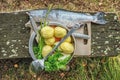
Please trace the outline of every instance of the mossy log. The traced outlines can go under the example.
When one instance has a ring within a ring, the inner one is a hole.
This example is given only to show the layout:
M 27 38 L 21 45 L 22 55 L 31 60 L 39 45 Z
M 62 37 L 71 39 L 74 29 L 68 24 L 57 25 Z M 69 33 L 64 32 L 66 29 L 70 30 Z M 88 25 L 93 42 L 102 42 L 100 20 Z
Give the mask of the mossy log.
M 30 57 L 28 50 L 28 43 L 30 35 L 30 28 L 25 27 L 25 23 L 28 22 L 29 18 L 27 14 L 26 14 L 24 10 L 23 12 L 3 13 L 0 13 L 0 59 L 18 58 L 26 58 Z M 91 49 L 92 47 L 92 52 L 90 56 L 90 57 L 103 56 L 114 56 L 118 55 L 119 52 L 120 54 L 120 23 L 117 19 L 117 17 L 115 13 L 106 13 L 106 15 L 105 17 L 108 22 L 107 24 L 103 25 L 92 24 L 91 28 L 92 30 L 92 42 Z

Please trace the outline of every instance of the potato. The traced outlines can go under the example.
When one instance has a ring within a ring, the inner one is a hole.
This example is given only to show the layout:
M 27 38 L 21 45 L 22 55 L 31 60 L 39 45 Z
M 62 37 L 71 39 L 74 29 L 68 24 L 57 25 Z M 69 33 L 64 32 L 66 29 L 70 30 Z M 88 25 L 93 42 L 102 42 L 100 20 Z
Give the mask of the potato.
M 71 37 L 68 37 L 65 41 L 65 42 L 69 42 L 70 44 L 71 40 Z
M 53 28 L 49 26 L 46 26 L 42 28 L 41 31 L 41 35 L 45 38 L 50 38 L 54 36 L 54 29 Z
M 56 27 L 55 30 L 55 37 L 58 38 L 63 38 L 67 33 L 66 29 L 65 29 L 61 27 Z
M 73 53 L 74 49 L 74 47 L 71 43 L 67 42 L 63 42 L 60 46 L 61 49 L 64 53 L 69 54 Z
M 52 52 L 52 47 L 48 45 L 45 45 L 42 50 L 42 55 L 43 57 L 47 56 L 47 55 L 51 50 Z
M 53 45 L 55 42 L 55 38 L 53 37 L 51 38 L 45 39 L 45 43 L 48 45 Z

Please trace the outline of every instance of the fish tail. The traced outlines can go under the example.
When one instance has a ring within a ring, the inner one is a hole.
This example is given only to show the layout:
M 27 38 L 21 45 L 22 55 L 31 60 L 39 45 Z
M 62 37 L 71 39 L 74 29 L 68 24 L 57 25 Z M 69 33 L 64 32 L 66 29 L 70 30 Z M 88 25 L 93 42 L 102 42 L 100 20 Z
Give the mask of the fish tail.
M 93 23 L 102 24 L 106 24 L 107 22 L 104 18 L 104 12 L 98 12 L 94 15 L 94 19 Z

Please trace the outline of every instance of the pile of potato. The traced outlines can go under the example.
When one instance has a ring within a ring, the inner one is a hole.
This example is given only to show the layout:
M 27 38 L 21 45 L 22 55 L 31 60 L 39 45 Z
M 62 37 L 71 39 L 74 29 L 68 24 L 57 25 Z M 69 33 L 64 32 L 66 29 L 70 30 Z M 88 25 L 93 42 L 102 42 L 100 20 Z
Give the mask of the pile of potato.
M 57 44 L 67 33 L 67 30 L 63 28 L 58 26 L 54 27 L 50 26 L 46 26 L 42 28 L 40 32 L 41 36 L 44 38 L 45 42 L 45 46 L 43 48 L 42 53 L 43 58 L 44 57 L 52 50 L 53 46 Z M 60 50 L 65 54 L 69 54 L 73 53 L 74 49 L 74 46 L 73 46 L 71 37 L 69 37 L 60 45 L 59 50 Z

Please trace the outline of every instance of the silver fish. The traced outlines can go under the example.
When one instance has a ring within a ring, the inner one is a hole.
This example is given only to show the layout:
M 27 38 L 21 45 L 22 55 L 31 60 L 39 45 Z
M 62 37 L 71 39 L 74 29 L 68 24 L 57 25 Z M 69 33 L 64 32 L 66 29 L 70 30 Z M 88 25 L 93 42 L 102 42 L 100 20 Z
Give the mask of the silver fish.
M 37 25 L 34 19 L 33 20 L 33 16 L 31 16 L 31 14 L 27 12 L 25 12 L 29 15 L 31 26 L 32 26 L 31 29 L 32 27 L 36 34 L 37 34 L 40 27 L 37 27 Z M 88 35 L 82 34 L 76 32 L 75 31 L 72 35 L 79 38 L 88 39 L 90 38 Z M 64 25 L 58 22 L 51 22 L 50 20 L 50 23 L 59 24 L 60 25 Z M 38 41 L 38 40 L 37 39 L 37 41 Z
M 56 21 L 66 24 L 74 23 L 78 23 L 85 22 L 83 23 L 90 22 L 98 24 L 106 24 L 107 21 L 104 19 L 104 13 L 102 12 L 97 12 L 96 14 L 92 15 L 84 13 L 76 12 L 74 12 L 62 9 L 53 9 L 49 11 L 49 13 L 47 17 L 47 21 L 50 21 L 48 20 L 52 21 Z M 34 18 L 36 22 L 37 22 L 41 21 L 45 19 L 46 15 L 48 12 L 48 10 L 47 9 L 43 9 L 41 10 L 33 10 L 28 12 L 34 17 Z

